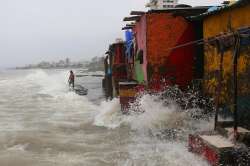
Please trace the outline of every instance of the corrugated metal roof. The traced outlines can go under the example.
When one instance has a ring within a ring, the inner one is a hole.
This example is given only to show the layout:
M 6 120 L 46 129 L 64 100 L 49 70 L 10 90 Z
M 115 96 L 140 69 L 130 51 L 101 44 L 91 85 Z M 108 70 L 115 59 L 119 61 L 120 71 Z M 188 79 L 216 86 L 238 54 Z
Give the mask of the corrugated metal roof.
M 195 7 L 179 8 L 173 8 L 162 10 L 151 10 L 146 13 L 150 13 L 148 14 L 152 13 L 172 13 L 173 15 L 185 17 L 185 18 L 187 17 L 200 15 L 200 14 L 205 12 L 210 8 L 207 6 L 198 6 L 200 7 Z
M 217 7 L 217 9 L 215 10 L 209 11 L 205 13 L 201 14 L 197 16 L 192 16 L 188 18 L 192 20 L 197 20 L 202 19 L 208 16 L 216 14 L 227 10 L 231 10 L 231 9 L 240 7 L 250 3 L 250 0 L 238 0 L 238 1 L 231 5 L 221 6 Z
M 161 9 L 153 10 L 149 10 L 148 13 L 164 12 L 182 11 L 193 11 L 198 10 L 205 11 L 211 7 L 209 6 L 198 6 L 194 7 L 181 7 L 173 8 Z

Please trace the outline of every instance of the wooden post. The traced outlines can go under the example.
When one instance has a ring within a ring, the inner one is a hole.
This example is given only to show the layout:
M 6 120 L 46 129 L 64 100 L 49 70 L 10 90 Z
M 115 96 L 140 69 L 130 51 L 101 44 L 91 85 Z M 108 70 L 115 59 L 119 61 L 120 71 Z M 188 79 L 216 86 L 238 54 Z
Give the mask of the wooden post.
M 217 92 L 215 104 L 216 104 L 215 120 L 215 131 L 217 128 L 218 121 L 219 107 L 220 99 L 221 91 L 223 76 L 223 67 L 224 55 L 224 51 L 221 51 L 220 64 L 219 76 L 218 83 Z
M 233 105 L 234 113 L 234 128 L 235 138 L 237 137 L 238 129 L 238 78 L 237 73 L 238 69 L 237 71 L 238 65 L 238 58 L 240 51 L 240 35 L 238 34 L 236 34 L 236 43 L 234 52 L 233 63 L 233 67 L 234 65 L 233 69 L 234 91 Z

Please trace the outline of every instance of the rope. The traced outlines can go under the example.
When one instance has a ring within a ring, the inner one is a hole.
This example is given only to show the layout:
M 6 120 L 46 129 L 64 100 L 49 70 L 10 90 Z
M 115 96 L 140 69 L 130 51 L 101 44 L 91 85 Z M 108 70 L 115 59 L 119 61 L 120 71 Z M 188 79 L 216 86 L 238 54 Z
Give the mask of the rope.
M 206 38 L 206 39 L 204 38 L 193 41 L 192 41 L 182 44 L 176 46 L 171 48 L 168 48 L 167 51 L 170 51 L 184 47 L 197 44 L 198 45 L 200 45 L 215 41 L 222 37 L 229 37 L 235 35 L 235 32 L 227 32 L 222 35 L 211 38 Z M 245 37 L 249 37 L 249 35 L 242 34 L 242 33 L 250 31 L 250 29 L 247 28 L 250 28 L 250 27 L 248 27 L 243 31 L 241 31 L 242 36 Z

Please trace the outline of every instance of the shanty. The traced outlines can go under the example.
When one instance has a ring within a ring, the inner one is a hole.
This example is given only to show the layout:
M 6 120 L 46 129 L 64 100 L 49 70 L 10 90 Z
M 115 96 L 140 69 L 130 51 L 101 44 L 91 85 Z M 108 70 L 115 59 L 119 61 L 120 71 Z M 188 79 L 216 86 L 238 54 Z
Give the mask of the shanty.
M 96 0 L 0 0 L 0 112 L 0 166 L 250 166 L 250 0 Z
M 157 94 L 172 89 L 168 87 L 178 87 L 181 91 L 186 92 L 192 87 L 199 95 L 211 98 L 214 106 L 213 109 L 208 109 L 204 112 L 210 112 L 214 118 L 214 129 L 190 134 L 188 142 L 190 151 L 203 157 L 212 165 L 241 165 L 235 154 L 240 155 L 245 159 L 247 158 L 247 153 L 237 154 L 237 143 L 243 144 L 249 147 L 250 139 L 249 123 L 250 115 L 250 60 L 249 56 L 250 36 L 250 1 L 246 0 L 240 0 L 235 2 L 224 2 L 222 6 L 203 6 L 193 7 L 181 4 L 171 8 L 162 9 L 154 8 L 146 12 L 142 11 L 131 11 L 130 16 L 124 17 L 125 26 L 123 28 L 125 35 L 125 40 L 117 42 L 111 45 L 106 55 L 105 64 L 105 76 L 103 86 L 109 99 L 118 97 L 120 101 L 121 109 L 124 114 L 131 114 L 133 103 L 137 102 L 137 97 L 144 93 Z M 233 134 L 234 142 L 228 140 Z M 230 118 L 231 116 L 232 120 L 220 120 Z

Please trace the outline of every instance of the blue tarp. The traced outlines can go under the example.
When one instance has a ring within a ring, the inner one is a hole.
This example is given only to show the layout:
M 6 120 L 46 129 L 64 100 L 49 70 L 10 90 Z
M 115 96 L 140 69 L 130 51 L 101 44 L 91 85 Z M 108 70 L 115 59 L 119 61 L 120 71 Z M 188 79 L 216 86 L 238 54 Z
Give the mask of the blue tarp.
M 208 12 L 213 12 L 220 9 L 222 7 L 217 6 L 213 6 L 209 8 L 207 12 L 210 13 Z
M 133 39 L 133 35 L 132 31 L 128 30 L 126 31 L 125 32 L 126 43 L 132 40 Z
M 131 55 L 131 50 L 133 47 L 133 32 L 129 30 L 125 31 L 126 46 L 126 54 L 129 58 Z

